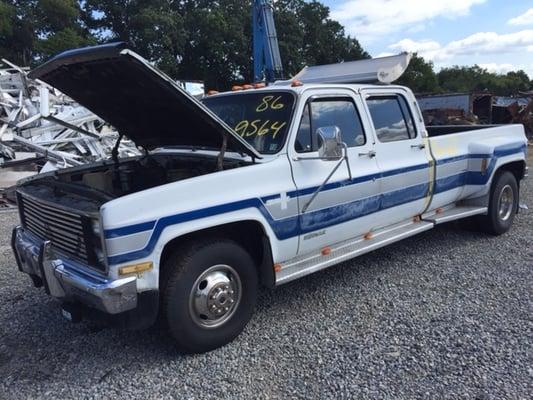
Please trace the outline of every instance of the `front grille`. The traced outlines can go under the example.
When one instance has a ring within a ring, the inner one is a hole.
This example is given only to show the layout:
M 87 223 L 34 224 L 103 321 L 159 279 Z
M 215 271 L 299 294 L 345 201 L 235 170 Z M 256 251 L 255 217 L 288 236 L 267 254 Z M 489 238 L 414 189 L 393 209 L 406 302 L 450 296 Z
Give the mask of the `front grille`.
M 41 201 L 33 197 L 24 196 L 18 193 L 18 203 L 23 227 L 28 230 L 41 239 L 50 241 L 53 249 L 70 257 L 77 261 L 101 270 L 105 269 L 103 265 L 97 259 L 91 235 L 91 223 L 90 218 L 67 211 L 63 209 Z

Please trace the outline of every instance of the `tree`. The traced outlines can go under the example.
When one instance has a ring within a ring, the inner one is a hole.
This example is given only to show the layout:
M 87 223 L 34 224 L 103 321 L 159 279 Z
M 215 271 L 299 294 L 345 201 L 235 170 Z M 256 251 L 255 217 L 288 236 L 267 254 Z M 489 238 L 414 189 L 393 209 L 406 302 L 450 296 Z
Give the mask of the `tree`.
M 25 66 L 29 65 L 32 60 L 32 51 L 36 37 L 34 26 L 35 17 L 33 14 L 34 6 L 34 2 L 19 1 L 13 0 L 0 0 L 0 49 L 2 57 L 7 58 L 13 62 Z
M 100 42 L 121 41 L 127 42 L 145 57 L 156 63 L 158 66 L 172 75 L 177 75 L 179 59 L 182 50 L 185 37 L 183 29 L 183 17 L 171 7 L 171 2 L 163 0 L 128 0 L 120 2 L 105 0 L 86 0 L 83 4 L 82 16 L 85 23 L 94 33 Z
M 138 52 L 153 61 L 161 68 L 175 78 L 204 80 L 209 88 L 227 89 L 235 82 L 249 82 L 253 79 L 252 36 L 251 15 L 253 3 L 249 0 L 185 0 L 179 1 L 149 0 L 129 0 L 119 3 L 114 0 L 85 0 L 83 10 L 83 17 L 86 25 L 95 32 L 100 41 L 121 40 L 131 43 Z M 292 76 L 304 66 L 352 60 L 368 57 L 357 41 L 346 35 L 342 26 L 329 18 L 329 9 L 316 1 L 308 3 L 302 0 L 278 0 L 274 5 L 281 54 L 287 77 Z
M 531 89 L 531 83 L 527 74 L 523 71 L 510 72 L 504 75 L 490 72 L 476 65 L 471 67 L 462 67 L 456 66 L 443 69 L 438 73 L 439 84 L 444 91 L 451 92 L 465 92 L 486 91 L 498 95 L 510 95 L 518 93 L 520 91 L 526 91 Z
M 0 49 L 2 56 L 24 66 L 36 64 L 63 50 L 78 47 L 96 42 L 95 40 L 81 22 L 80 17 L 80 3 L 75 0 L 1 0 L 0 5 Z
M 346 35 L 344 28 L 341 24 L 329 18 L 330 9 L 317 1 L 312 1 L 308 3 L 303 2 L 301 9 L 297 12 L 300 17 L 300 22 L 304 28 L 304 33 L 302 47 L 304 50 L 304 60 L 309 65 L 320 65 L 345 61 L 351 61 L 364 58 L 370 58 L 369 54 L 365 52 L 356 40 Z
M 425 61 L 422 57 L 415 53 L 412 58 L 406 72 L 401 76 L 399 80 L 394 83 L 406 86 L 416 93 L 435 93 L 439 91 L 439 84 L 436 73 L 434 71 L 434 67 L 432 61 Z

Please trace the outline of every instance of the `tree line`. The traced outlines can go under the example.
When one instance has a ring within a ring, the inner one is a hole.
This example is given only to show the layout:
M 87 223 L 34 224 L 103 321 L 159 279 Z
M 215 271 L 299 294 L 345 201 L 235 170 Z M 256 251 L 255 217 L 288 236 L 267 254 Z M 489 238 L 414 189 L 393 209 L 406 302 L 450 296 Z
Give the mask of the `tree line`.
M 203 80 L 210 89 L 226 89 L 236 82 L 250 82 L 253 78 L 251 0 L 0 0 L 0 56 L 23 66 L 35 66 L 63 50 L 113 41 L 126 41 L 138 52 L 176 79 Z M 290 0 L 279 0 L 274 3 L 276 23 L 286 77 L 292 76 L 305 66 L 356 60 L 370 57 L 357 40 L 346 33 L 342 24 L 330 18 L 330 9 L 318 1 Z M 504 75 L 493 74 L 479 67 L 459 67 L 447 68 L 436 73 L 431 63 L 416 55 L 408 70 L 399 83 L 409 86 L 416 92 L 430 93 L 447 92 L 464 92 L 488 90 L 498 94 L 509 94 L 532 89 L 531 80 L 522 70 Z
M 507 96 L 529 91 L 533 89 L 533 82 L 525 72 L 521 70 L 509 72 L 505 74 L 498 74 L 487 70 L 476 65 L 472 66 L 454 66 L 442 69 L 436 73 L 432 63 L 415 54 L 405 74 L 401 77 L 397 83 L 410 87 L 416 93 L 426 94 L 445 93 L 458 93 L 487 92 L 503 96 Z
M 224 89 L 238 81 L 251 82 L 253 75 L 252 44 L 252 2 L 248 0 L 123 0 L 0 0 L 0 56 L 22 65 L 37 65 L 53 55 L 66 49 L 113 41 L 126 41 L 140 54 L 154 62 L 169 75 L 177 79 L 204 80 L 209 88 Z M 342 25 L 330 18 L 329 9 L 318 1 L 306 2 L 302 0 L 280 0 L 275 2 L 275 15 L 282 56 L 287 77 L 297 73 L 303 66 L 354 60 L 369 57 L 357 40 L 346 34 Z

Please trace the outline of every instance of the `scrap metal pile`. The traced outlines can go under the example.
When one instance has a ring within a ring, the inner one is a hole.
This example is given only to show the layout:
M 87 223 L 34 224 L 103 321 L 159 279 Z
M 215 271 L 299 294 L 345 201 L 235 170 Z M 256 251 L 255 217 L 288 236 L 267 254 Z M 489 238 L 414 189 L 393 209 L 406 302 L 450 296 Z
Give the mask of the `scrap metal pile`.
M 432 95 L 418 95 L 417 98 L 427 126 L 438 125 L 462 125 L 485 124 L 523 124 L 528 138 L 533 139 L 533 92 L 520 92 L 513 96 L 496 96 L 486 92 L 480 93 L 451 93 Z
M 523 124 L 526 131 L 526 135 L 533 140 L 533 92 L 522 92 L 514 97 L 496 97 L 494 101 L 494 107 L 493 111 L 494 119 L 498 118 L 497 122 L 504 123 Z
M 0 189 L 14 185 L 20 179 L 41 172 L 68 167 L 110 158 L 112 150 L 118 140 L 118 133 L 100 118 L 53 88 L 43 82 L 32 80 L 27 76 L 28 68 L 21 68 L 3 59 L 0 68 Z M 122 140 L 118 148 L 118 157 L 126 157 L 139 154 L 139 150 L 129 140 Z

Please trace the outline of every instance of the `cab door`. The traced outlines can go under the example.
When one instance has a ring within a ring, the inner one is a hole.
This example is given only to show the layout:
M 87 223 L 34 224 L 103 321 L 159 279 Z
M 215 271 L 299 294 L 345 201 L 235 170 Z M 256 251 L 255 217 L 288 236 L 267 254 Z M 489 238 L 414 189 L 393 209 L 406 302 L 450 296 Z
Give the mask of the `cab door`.
M 422 135 L 423 127 L 414 117 L 411 106 L 415 100 L 411 93 L 399 88 L 377 88 L 363 90 L 362 95 L 369 118 L 372 122 L 373 130 L 376 136 L 376 160 L 381 172 L 381 186 L 382 194 L 380 208 L 380 212 L 376 214 L 376 222 L 382 227 L 394 224 L 418 216 L 425 211 L 431 199 L 431 193 L 433 189 L 433 175 L 432 160 L 427 141 Z
M 334 89 L 317 91 L 304 95 L 298 111 L 302 117 L 297 132 L 289 144 L 289 154 L 291 161 L 293 178 L 297 189 L 300 231 L 299 254 L 304 254 L 369 232 L 374 226 L 372 214 L 379 210 L 380 182 L 373 137 L 370 133 L 368 120 L 361 118 L 361 99 L 355 91 Z M 326 161 L 318 159 L 318 128 L 337 126 L 340 130 L 342 141 L 348 146 L 348 159 L 352 178 L 345 161 L 336 171 L 325 186 L 321 186 L 340 161 Z

